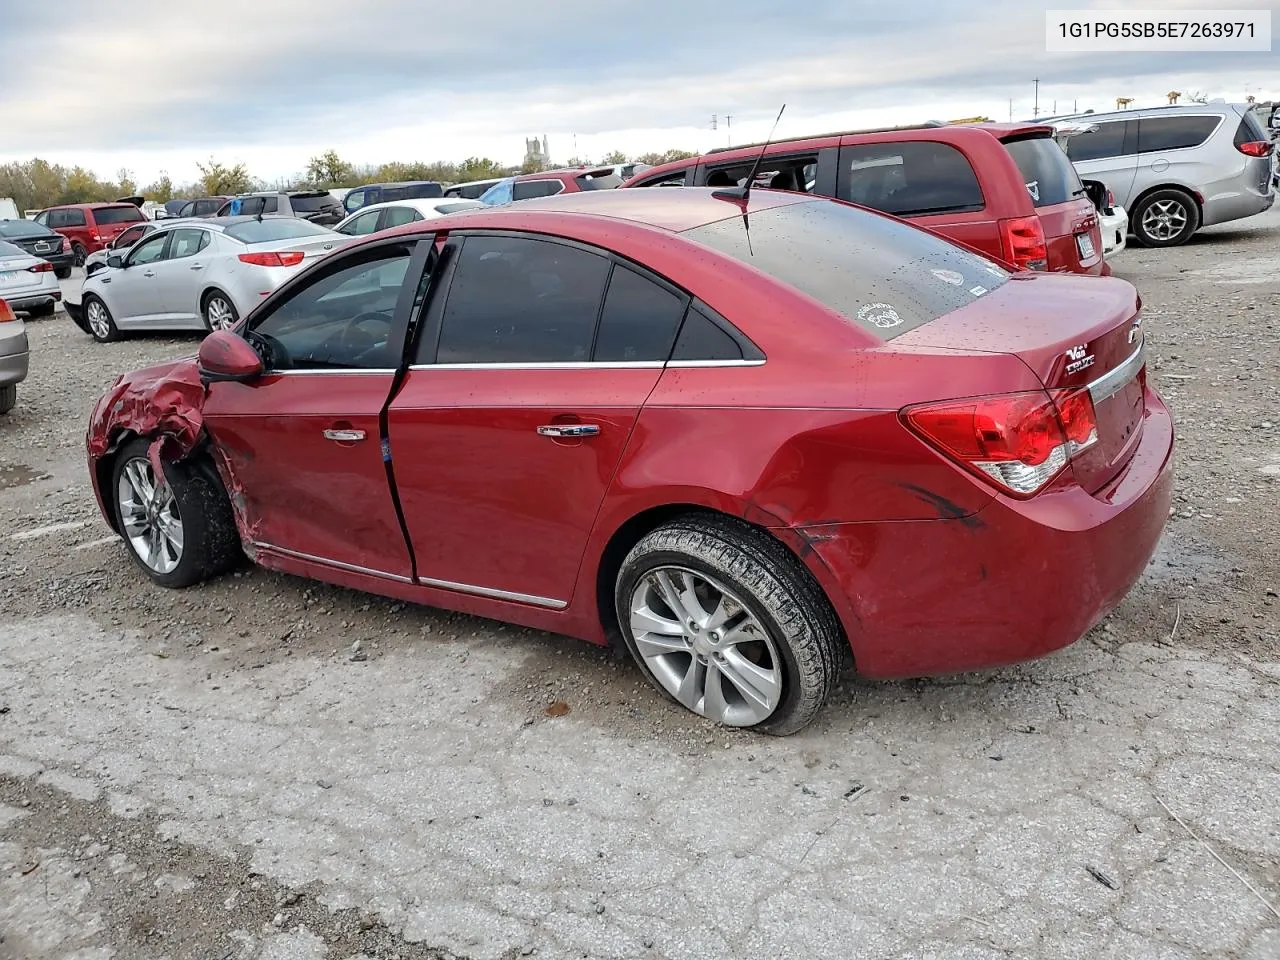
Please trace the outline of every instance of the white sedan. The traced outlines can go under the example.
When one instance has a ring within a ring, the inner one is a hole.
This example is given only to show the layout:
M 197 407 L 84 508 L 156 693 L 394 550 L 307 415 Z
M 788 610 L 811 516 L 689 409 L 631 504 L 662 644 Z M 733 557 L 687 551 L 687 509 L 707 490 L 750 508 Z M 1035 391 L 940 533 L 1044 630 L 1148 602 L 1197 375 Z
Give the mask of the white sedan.
M 80 309 L 71 313 L 78 324 L 100 342 L 113 341 L 126 331 L 213 330 L 230 328 L 270 293 L 311 262 L 350 242 L 351 238 L 299 218 L 239 216 L 200 220 L 183 220 L 157 228 L 122 255 L 111 254 L 105 267 L 85 280 Z
M 0 298 L 4 299 L 13 310 L 25 312 L 33 316 L 46 316 L 52 314 L 61 295 L 60 288 L 52 264 L 7 241 L 0 240 Z
M 363 236 L 412 222 L 430 219 L 471 209 L 484 209 L 486 205 L 476 200 L 445 197 L 409 199 L 369 205 L 348 216 L 334 227 L 335 231 L 351 237 Z

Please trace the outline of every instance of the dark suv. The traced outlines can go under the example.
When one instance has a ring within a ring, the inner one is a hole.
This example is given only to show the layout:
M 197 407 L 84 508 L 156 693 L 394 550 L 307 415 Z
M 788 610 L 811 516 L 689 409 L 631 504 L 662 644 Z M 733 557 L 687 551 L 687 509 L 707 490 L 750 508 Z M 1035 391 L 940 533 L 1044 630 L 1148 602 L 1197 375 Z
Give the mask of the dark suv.
M 290 191 L 286 192 L 264 192 L 241 195 L 228 200 L 217 210 L 216 217 L 233 216 L 232 205 L 239 200 L 240 209 L 236 213 L 249 216 L 275 214 L 283 216 L 291 216 L 307 220 L 322 226 L 334 226 L 344 218 L 345 212 L 341 203 L 331 194 L 326 191 Z
M 343 206 L 348 214 L 373 204 L 411 199 L 431 199 L 444 197 L 444 187 L 437 181 L 406 181 L 400 182 L 362 185 L 349 191 L 343 201 Z
M 767 146 L 753 186 L 796 191 L 833 197 L 889 213 L 1022 268 L 1107 275 L 1097 211 L 1074 168 L 1055 140 L 1052 126 L 1041 124 L 931 124 L 860 131 L 773 142 Z M 623 189 L 657 186 L 730 186 L 744 182 L 764 146 L 758 144 L 717 150 L 701 156 L 657 166 L 623 184 Z

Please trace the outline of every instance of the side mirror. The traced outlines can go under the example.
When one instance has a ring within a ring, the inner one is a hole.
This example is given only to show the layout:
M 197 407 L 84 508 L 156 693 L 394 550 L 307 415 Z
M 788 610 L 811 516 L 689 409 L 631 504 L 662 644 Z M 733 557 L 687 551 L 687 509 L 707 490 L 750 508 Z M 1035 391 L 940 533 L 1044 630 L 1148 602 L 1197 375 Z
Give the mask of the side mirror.
M 261 375 L 264 370 L 262 359 L 246 340 L 229 330 L 220 330 L 209 334 L 202 342 L 198 352 L 198 366 L 201 377 L 206 383 L 221 381 L 247 381 Z
M 116 269 L 124 269 L 125 267 L 124 258 L 116 253 L 107 257 L 107 266 Z

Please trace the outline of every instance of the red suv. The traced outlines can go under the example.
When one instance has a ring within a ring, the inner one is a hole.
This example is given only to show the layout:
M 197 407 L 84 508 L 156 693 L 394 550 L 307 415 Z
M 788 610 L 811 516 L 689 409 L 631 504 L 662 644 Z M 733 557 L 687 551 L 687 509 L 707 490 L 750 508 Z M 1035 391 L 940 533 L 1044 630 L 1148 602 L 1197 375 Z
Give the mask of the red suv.
M 133 224 L 148 220 L 138 206 L 125 202 L 112 203 L 92 203 L 60 205 L 48 208 L 37 215 L 35 220 L 65 237 L 70 242 L 76 266 L 82 266 L 88 255 L 103 249 L 117 236 Z
M 1024 269 L 1107 275 L 1097 210 L 1049 126 L 1038 124 L 933 124 L 881 129 L 772 142 L 766 149 L 754 186 L 812 193 L 833 197 L 890 213 Z M 743 183 L 761 152 L 761 144 L 712 151 L 706 155 L 660 165 L 625 183 L 623 189 L 653 186 L 727 186 Z
M 481 201 L 491 206 L 521 200 L 589 190 L 618 188 L 624 182 L 613 167 L 593 168 L 577 167 L 520 175 L 499 181 L 480 197 Z

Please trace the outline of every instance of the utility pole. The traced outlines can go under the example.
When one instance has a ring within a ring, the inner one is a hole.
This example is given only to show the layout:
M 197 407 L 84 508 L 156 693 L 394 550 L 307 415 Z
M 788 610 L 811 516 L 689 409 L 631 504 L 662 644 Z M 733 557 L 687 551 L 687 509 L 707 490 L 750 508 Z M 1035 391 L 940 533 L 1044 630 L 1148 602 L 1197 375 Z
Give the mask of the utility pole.
M 1033 119 L 1039 118 L 1038 97 L 1039 78 L 1035 78 L 1033 81 L 1035 88 L 1035 97 L 1033 111 Z
M 717 131 L 717 115 L 713 114 L 711 118 L 710 127 L 712 131 Z
M 1056 98 L 1053 102 L 1052 109 L 1052 114 L 1055 115 L 1057 114 L 1056 105 Z
M 1009 100 L 1009 114 L 1008 116 L 1009 122 L 1013 122 L 1013 101 L 1011 97 Z
M 1073 113 L 1078 113 L 1078 99 L 1073 99 Z
M 732 119 L 732 115 L 726 115 L 725 119 L 726 123 L 727 139 L 729 147 L 732 145 L 731 123 Z

